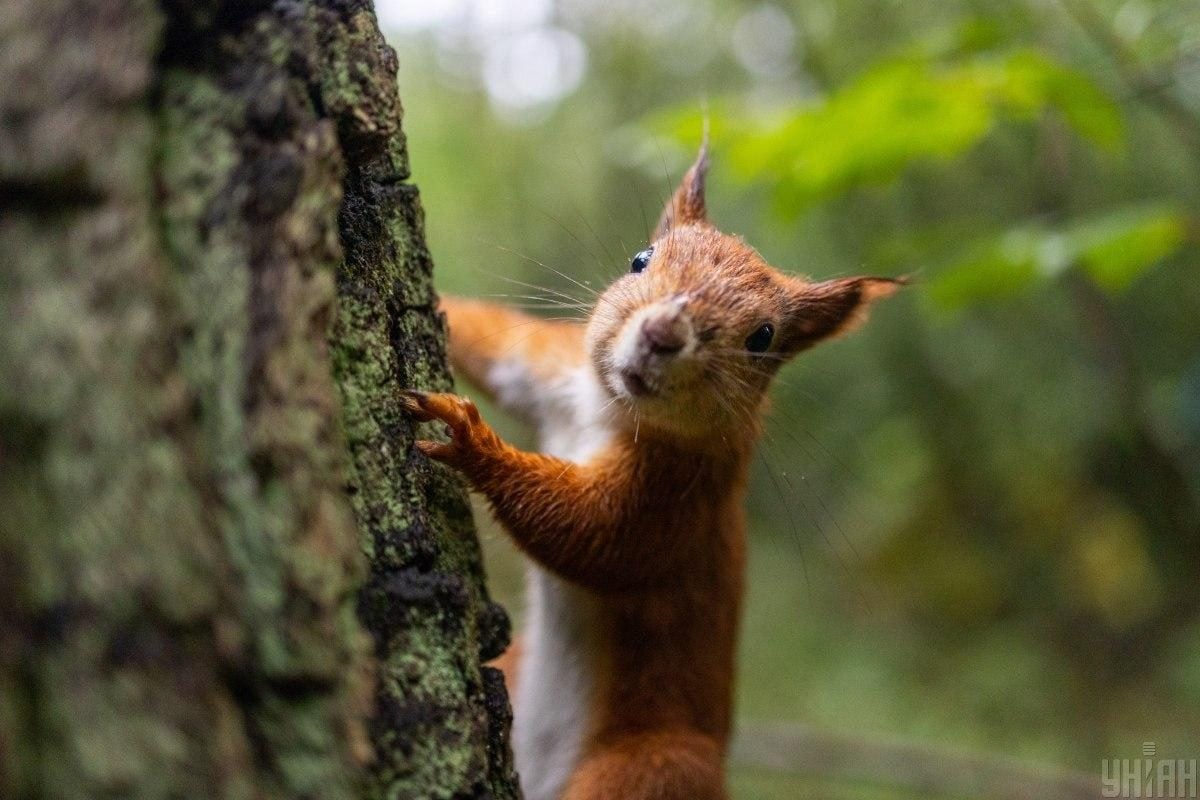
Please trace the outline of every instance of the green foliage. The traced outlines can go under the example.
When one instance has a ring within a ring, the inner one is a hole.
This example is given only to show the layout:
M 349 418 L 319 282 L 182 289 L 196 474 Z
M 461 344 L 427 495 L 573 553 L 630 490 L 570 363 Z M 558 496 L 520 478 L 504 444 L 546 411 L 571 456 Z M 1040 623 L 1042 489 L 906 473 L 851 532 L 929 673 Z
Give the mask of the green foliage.
M 1036 50 L 1020 47 L 998 55 L 989 48 L 997 43 L 995 28 L 979 22 L 964 27 L 961 38 L 967 46 L 954 60 L 908 55 L 883 60 L 818 102 L 760 114 L 736 113 L 729 102 L 717 107 L 710 124 L 727 151 L 731 173 L 740 183 L 773 185 L 776 208 L 793 217 L 812 205 L 864 187 L 893 183 L 918 164 L 961 159 L 1005 122 L 1033 123 L 1053 112 L 1079 137 L 1109 157 L 1120 153 L 1127 135 L 1118 104 L 1090 77 Z M 1161 202 L 1109 209 L 1053 228 L 1036 216 L 980 238 L 955 256 L 929 283 L 928 295 L 940 309 L 959 309 L 975 302 L 1017 295 L 1077 267 L 1108 292 L 1124 290 L 1146 270 L 1179 251 L 1188 239 L 1187 212 L 1176 203 Z M 705 115 L 690 110 L 658 115 L 651 126 L 682 141 L 694 140 Z
M 1004 55 L 980 54 L 949 65 L 921 57 L 903 57 L 883 61 L 821 102 L 761 115 L 743 115 L 723 106 L 714 114 L 713 129 L 727 155 L 732 173 L 742 182 L 774 184 L 782 209 L 795 214 L 812 203 L 861 187 L 892 182 L 916 163 L 951 160 L 969 151 L 1000 123 L 1010 120 L 1031 121 L 1048 108 L 1058 112 L 1080 136 L 1108 152 L 1120 147 L 1124 134 L 1119 109 L 1088 77 L 1037 52 L 1023 48 Z M 696 111 L 666 116 L 656 127 L 693 142 L 702 122 Z
M 1012 296 L 1031 289 L 1037 282 L 1055 278 L 1070 268 L 1080 268 L 1100 286 L 1111 291 L 1124 290 L 1146 270 L 1177 252 L 1184 245 L 1187 236 L 1186 217 L 1181 209 L 1168 207 L 1135 207 L 1120 209 L 1058 227 L 1033 226 L 1012 228 L 999 235 L 987 237 L 970 248 L 971 252 L 937 274 L 928 284 L 928 296 L 941 308 L 957 309 L 979 301 Z

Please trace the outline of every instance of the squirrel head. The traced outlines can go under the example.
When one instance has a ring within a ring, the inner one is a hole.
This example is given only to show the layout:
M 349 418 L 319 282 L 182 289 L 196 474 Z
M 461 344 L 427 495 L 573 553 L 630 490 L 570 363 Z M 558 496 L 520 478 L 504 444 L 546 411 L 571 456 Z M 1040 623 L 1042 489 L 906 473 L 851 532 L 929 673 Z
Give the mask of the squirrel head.
M 862 322 L 871 303 L 896 291 L 904 281 L 877 277 L 854 277 L 815 282 L 776 270 L 740 238 L 720 232 L 706 217 L 705 182 L 708 160 L 706 144 L 663 210 L 650 246 L 633 257 L 630 272 L 617 280 L 600 296 L 588 326 L 588 351 L 606 391 L 619 400 L 640 427 L 688 438 L 709 438 L 756 425 L 769 383 L 780 365 L 819 341 L 848 331 Z

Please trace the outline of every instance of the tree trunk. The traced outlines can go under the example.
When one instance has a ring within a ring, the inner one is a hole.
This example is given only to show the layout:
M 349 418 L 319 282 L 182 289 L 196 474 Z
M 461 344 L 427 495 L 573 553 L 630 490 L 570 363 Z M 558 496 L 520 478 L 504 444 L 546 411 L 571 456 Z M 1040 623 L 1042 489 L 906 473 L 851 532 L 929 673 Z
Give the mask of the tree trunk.
M 396 404 L 401 387 L 445 388 L 444 330 L 436 310 L 417 190 L 410 182 L 395 81 L 395 53 L 382 42 L 369 1 L 10 0 L 0 14 L 0 444 L 0 797 L 25 798 L 419 798 L 516 797 L 508 743 L 509 705 L 498 673 L 480 664 L 507 646 L 507 618 L 487 597 L 466 495 L 460 482 L 412 453 L 412 428 Z

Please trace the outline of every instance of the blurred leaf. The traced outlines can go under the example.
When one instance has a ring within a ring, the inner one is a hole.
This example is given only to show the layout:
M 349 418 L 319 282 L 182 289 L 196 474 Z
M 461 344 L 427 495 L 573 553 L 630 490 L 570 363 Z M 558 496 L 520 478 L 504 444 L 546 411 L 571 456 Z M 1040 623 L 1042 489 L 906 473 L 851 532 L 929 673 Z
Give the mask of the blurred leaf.
M 962 24 L 956 31 L 957 47 L 960 53 L 974 53 L 986 51 L 995 48 L 1003 43 L 1005 34 L 1000 24 L 996 19 L 985 17 L 975 17 Z
M 1017 294 L 1041 280 L 1054 278 L 1073 265 L 1081 268 L 1107 291 L 1123 290 L 1148 268 L 1176 252 L 1186 240 L 1186 218 L 1179 209 L 1160 206 L 1142 206 L 1122 209 L 1055 229 L 1033 225 L 1015 228 L 975 244 L 966 255 L 929 282 L 928 295 L 938 305 L 949 310 L 979 302 Z
M 1019 294 L 1036 280 L 1038 268 L 1036 255 L 1037 235 L 1029 230 L 1013 230 L 1000 237 L 975 246 L 971 254 L 928 282 L 927 294 L 938 306 L 948 309 L 958 308 L 976 302 Z
M 1034 74 L 1044 81 L 1043 88 L 1047 104 L 1057 109 L 1078 134 L 1100 148 L 1114 153 L 1124 144 L 1124 128 L 1119 109 L 1115 102 L 1084 74 L 1070 69 L 1046 62 L 1033 70 Z
M 734 175 L 746 184 L 759 181 L 773 184 L 786 211 L 797 213 L 811 203 L 846 192 L 854 187 L 890 183 L 913 163 L 951 160 L 969 151 L 1003 120 L 1031 120 L 1050 107 L 1058 110 L 1077 133 L 1099 147 L 1112 150 L 1122 142 L 1122 123 L 1116 105 L 1085 76 L 1031 50 L 1018 50 L 1003 56 L 972 54 L 947 67 L 923 57 L 897 58 L 882 62 L 816 105 L 748 116 L 736 112 L 727 105 L 713 107 L 713 135 L 721 142 Z M 701 126 L 701 114 L 691 109 L 658 117 L 650 127 L 684 141 L 695 142 Z
M 1111 291 L 1124 289 L 1149 267 L 1176 252 L 1186 242 L 1187 228 L 1185 216 L 1177 210 L 1156 208 L 1119 210 L 1094 222 L 1082 224 L 1074 232 L 1079 251 L 1079 263 L 1100 285 Z

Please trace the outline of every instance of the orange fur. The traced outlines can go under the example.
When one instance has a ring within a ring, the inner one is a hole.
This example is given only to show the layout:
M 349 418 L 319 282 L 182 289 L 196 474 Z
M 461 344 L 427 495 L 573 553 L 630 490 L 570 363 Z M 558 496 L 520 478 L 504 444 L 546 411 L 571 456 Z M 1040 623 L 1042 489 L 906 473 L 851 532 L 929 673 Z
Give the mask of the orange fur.
M 538 781 L 540 797 L 554 792 L 566 800 L 719 800 L 725 797 L 723 760 L 731 728 L 735 651 L 743 589 L 745 525 L 741 509 L 748 467 L 768 384 L 780 365 L 800 351 L 859 322 L 870 302 L 895 290 L 899 282 L 880 278 L 854 278 L 814 283 L 775 271 L 741 240 L 718 232 L 705 218 L 704 179 L 707 156 L 703 151 L 660 217 L 653 249 L 599 298 L 587 326 L 542 320 L 492 304 L 446 297 L 442 305 L 449 317 L 453 366 L 511 410 L 554 431 L 602 433 L 582 463 L 518 449 L 501 440 L 470 401 L 450 394 L 406 393 L 404 403 L 416 420 L 442 420 L 450 430 L 449 442 L 419 441 L 420 451 L 463 472 L 527 556 L 549 571 L 583 589 L 598 611 L 586 617 L 599 644 L 576 648 L 571 638 L 554 640 L 575 658 L 588 658 L 589 693 L 579 752 L 568 751 L 570 771 L 559 783 Z M 589 417 L 564 412 L 564 406 L 594 401 L 596 392 L 610 398 Z M 764 325 L 771 329 L 766 348 L 750 345 Z M 514 689 L 511 654 L 504 670 Z
M 506 686 L 510 695 L 515 694 L 519 673 L 519 663 L 523 653 L 522 640 L 520 636 L 515 636 L 505 651 L 499 656 L 491 661 L 490 665 L 500 670 L 504 676 Z
M 497 517 L 521 548 L 541 564 L 602 596 L 606 660 L 593 704 L 594 714 L 583 760 L 566 798 L 610 799 L 720 797 L 721 762 L 730 730 L 736 634 L 742 590 L 745 537 L 740 509 L 749 446 L 702 452 L 681 450 L 676 442 L 649 434 L 623 436 L 605 453 L 587 466 L 520 450 L 503 442 L 481 418 L 473 403 L 455 395 L 407 393 L 407 407 L 417 419 L 441 419 L 452 429 L 450 443 L 419 442 L 421 451 L 462 471 L 490 502 Z M 711 775 L 715 784 L 701 794 L 693 788 L 698 775 Z M 662 743 L 664 751 L 645 751 L 641 745 Z M 642 531 L 642 537 L 625 536 L 625 531 Z M 643 785 L 647 793 L 625 793 Z M 679 787 L 670 789 L 675 771 Z M 614 770 L 626 773 L 614 782 Z
M 497 388 L 489 373 L 496 364 L 506 360 L 520 364 L 529 371 L 529 382 L 539 384 L 552 380 L 568 368 L 584 362 L 583 327 L 577 324 L 542 319 L 492 303 L 446 296 L 441 299 L 441 308 L 451 321 L 452 334 L 450 338 L 449 355 L 455 369 L 494 398 Z M 531 416 L 533 408 L 519 404 L 508 404 L 509 410 L 530 421 L 537 422 Z

